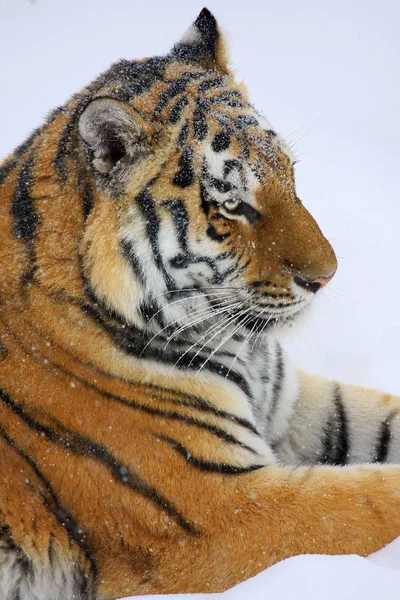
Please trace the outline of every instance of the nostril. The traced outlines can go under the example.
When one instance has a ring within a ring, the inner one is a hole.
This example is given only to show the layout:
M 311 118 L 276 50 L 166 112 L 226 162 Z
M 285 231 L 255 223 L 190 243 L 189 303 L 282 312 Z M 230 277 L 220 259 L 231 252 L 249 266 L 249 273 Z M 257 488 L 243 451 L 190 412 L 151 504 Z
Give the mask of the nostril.
M 294 279 L 295 283 L 301 287 L 315 293 L 319 290 L 322 285 L 321 281 L 319 280 L 311 281 L 311 282 L 304 280 L 297 276 L 295 276 Z
M 295 276 L 294 279 L 295 283 L 301 287 L 315 293 L 322 287 L 323 287 L 333 278 L 334 274 L 333 272 L 330 276 L 317 278 L 311 281 L 307 281 L 300 278 L 301 277 Z
M 317 281 L 310 282 L 308 285 L 308 290 L 309 288 L 311 292 L 315 293 L 322 287 L 322 283 L 321 282 L 316 280 Z

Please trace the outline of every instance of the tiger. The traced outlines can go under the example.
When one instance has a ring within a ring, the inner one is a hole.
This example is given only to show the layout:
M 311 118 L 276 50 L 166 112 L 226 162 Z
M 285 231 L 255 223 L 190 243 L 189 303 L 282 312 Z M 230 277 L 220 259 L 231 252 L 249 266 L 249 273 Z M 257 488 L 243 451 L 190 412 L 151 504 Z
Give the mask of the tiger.
M 205 8 L 168 54 L 143 60 L 120 60 L 54 112 L 0 166 L 0 451 L 0 600 L 110 600 L 129 595 L 221 592 L 286 558 L 305 553 L 369 555 L 400 535 L 400 398 L 311 375 L 295 367 L 285 353 L 282 336 L 296 324 L 338 269 L 334 250 L 296 194 L 293 157 L 288 146 L 250 101 L 244 85 L 235 81 L 228 60 L 225 41 L 215 17 Z

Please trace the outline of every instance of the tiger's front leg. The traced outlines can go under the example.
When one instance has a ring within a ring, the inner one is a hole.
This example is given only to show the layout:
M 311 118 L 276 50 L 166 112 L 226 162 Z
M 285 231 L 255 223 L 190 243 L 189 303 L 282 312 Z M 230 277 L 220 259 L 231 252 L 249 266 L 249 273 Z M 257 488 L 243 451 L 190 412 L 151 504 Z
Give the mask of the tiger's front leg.
M 164 538 L 154 538 L 147 542 L 151 560 L 140 577 L 132 572 L 132 557 L 99 549 L 98 564 L 102 574 L 98 590 L 98 599 L 109 600 L 127 594 L 219 592 L 255 575 L 269 566 L 285 558 L 301 554 L 353 554 L 368 555 L 391 541 L 400 534 L 400 468 L 386 465 L 369 465 L 354 467 L 265 467 L 255 472 L 239 475 L 205 474 L 200 478 L 193 472 L 186 471 L 185 478 L 181 477 L 182 471 L 175 471 L 180 480 L 181 493 L 179 507 L 195 526 L 192 532 L 182 532 L 177 528 Z
M 298 370 L 298 391 L 286 433 L 275 445 L 275 450 L 280 460 L 287 464 L 322 464 L 341 465 L 365 463 L 400 463 L 400 397 L 351 385 L 341 384 Z

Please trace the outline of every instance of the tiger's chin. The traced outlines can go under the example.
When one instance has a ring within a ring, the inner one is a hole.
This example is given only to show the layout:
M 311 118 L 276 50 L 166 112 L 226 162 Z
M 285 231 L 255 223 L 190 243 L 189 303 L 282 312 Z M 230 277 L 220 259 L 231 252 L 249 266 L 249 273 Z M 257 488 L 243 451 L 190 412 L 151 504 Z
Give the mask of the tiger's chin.
M 273 313 L 272 315 L 264 314 L 255 314 L 246 321 L 246 328 L 255 331 L 261 335 L 275 333 L 283 336 L 292 331 L 294 328 L 301 327 L 308 317 L 310 313 L 311 303 L 306 303 L 290 312 L 287 311 L 281 314 L 277 314 Z

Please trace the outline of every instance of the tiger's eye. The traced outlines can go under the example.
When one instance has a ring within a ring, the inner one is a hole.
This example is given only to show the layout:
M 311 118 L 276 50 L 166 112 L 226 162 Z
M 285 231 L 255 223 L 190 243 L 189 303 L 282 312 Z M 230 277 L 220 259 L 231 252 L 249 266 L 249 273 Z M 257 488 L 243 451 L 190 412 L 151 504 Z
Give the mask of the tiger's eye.
M 223 202 L 222 206 L 227 210 L 232 212 L 238 209 L 241 203 L 241 200 L 238 198 L 233 198 Z

